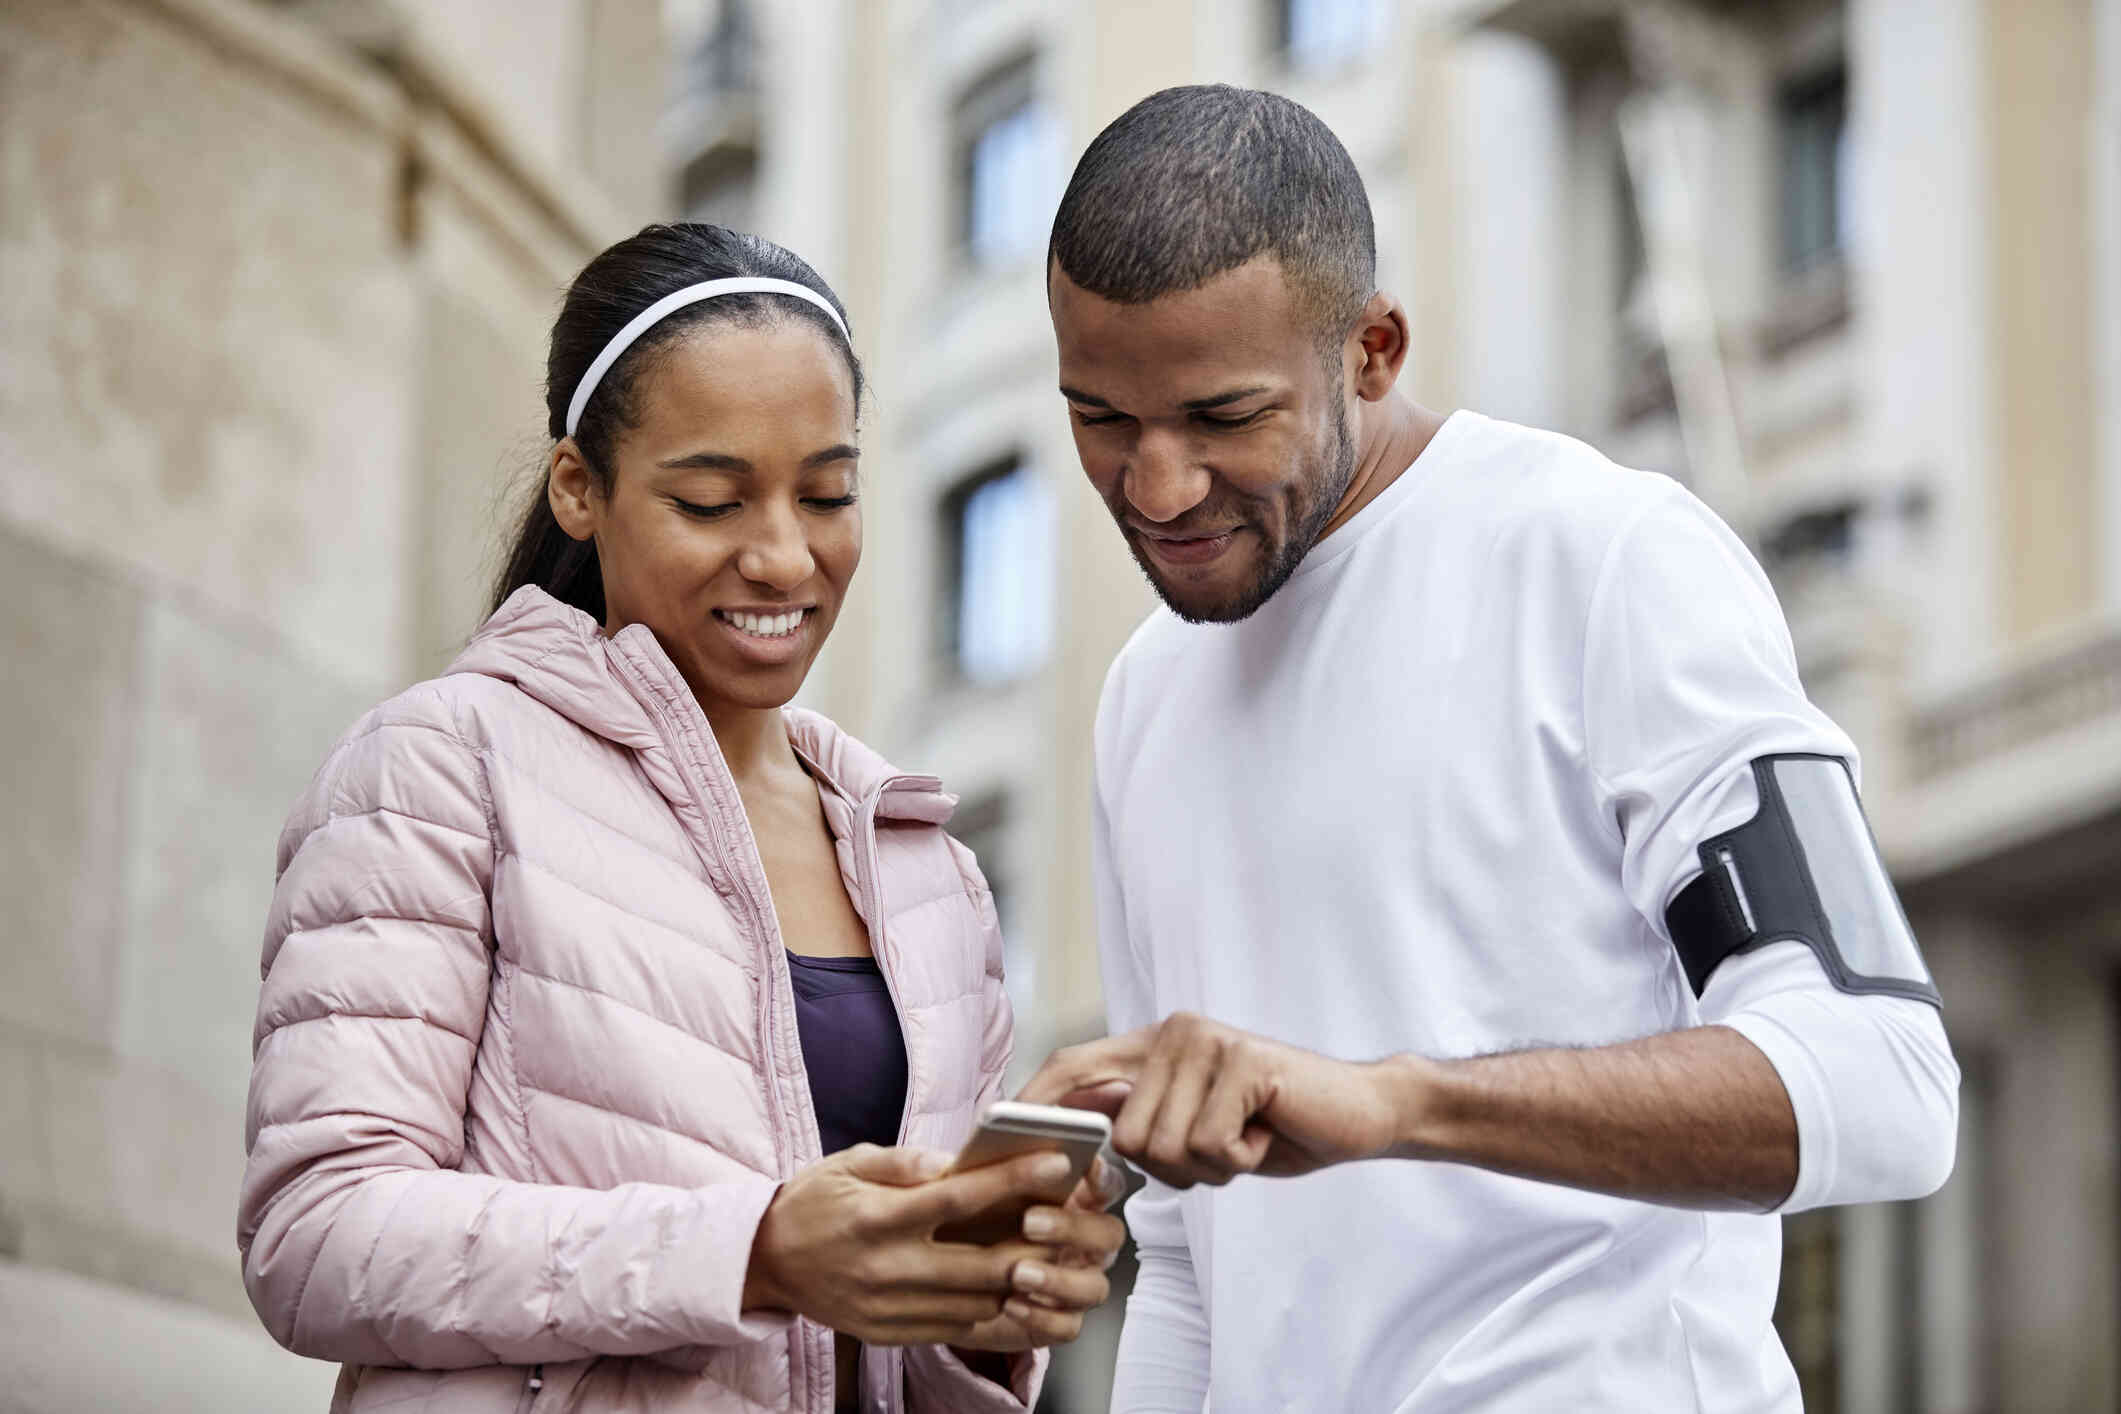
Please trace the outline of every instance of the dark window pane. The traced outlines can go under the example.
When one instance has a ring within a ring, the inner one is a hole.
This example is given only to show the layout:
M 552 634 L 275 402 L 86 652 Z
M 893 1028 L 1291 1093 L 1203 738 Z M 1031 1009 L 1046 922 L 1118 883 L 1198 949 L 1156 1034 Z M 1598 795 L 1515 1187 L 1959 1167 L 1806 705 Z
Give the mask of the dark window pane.
M 1783 1220 L 1784 1242 L 1781 1281 L 1773 1321 L 1798 1376 L 1805 1414 L 1839 1414 L 1839 1225 L 1836 1213 L 1829 1209 L 1796 1215 Z
M 1778 115 L 1782 156 L 1780 201 L 1783 268 L 1797 273 L 1841 256 L 1845 200 L 1842 175 L 1846 144 L 1846 70 L 1837 69 L 1785 86 L 1778 100 Z
M 1043 255 L 1062 181 L 1065 139 L 1059 112 L 1034 89 L 1034 63 L 1027 59 L 1005 66 L 971 89 L 959 104 L 955 122 L 958 171 L 957 236 L 974 264 L 989 268 L 1024 264 Z
M 1052 500 L 1047 487 L 1030 467 L 1012 460 L 962 481 L 944 500 L 949 573 L 942 610 L 950 652 L 958 673 L 972 682 L 997 683 L 1019 678 L 1044 663 L 1050 644 L 1053 613 L 1054 541 Z

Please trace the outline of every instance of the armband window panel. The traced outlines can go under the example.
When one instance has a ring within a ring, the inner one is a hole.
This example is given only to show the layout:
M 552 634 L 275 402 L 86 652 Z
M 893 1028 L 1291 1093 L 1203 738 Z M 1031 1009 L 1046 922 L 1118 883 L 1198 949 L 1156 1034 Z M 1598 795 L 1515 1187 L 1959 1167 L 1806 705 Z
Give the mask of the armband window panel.
M 1938 995 L 1884 866 L 1846 762 L 1833 756 L 1793 754 L 1762 757 L 1751 762 L 1760 804 L 1753 819 L 1699 846 L 1703 872 L 1675 896 L 1665 914 L 1668 930 L 1697 996 L 1724 958 L 1781 941 L 1799 941 L 1811 949 L 1833 986 L 1845 992 L 1899 995 L 1938 1004 Z

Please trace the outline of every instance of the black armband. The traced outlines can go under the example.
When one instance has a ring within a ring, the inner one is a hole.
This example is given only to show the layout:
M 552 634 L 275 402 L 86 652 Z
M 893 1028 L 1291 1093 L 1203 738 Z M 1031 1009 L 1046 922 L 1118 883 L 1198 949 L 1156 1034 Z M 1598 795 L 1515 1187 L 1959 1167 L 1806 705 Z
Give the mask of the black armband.
M 1831 756 L 1792 754 L 1761 757 L 1752 762 L 1760 806 L 1752 820 L 1699 845 L 1702 874 L 1678 892 L 1666 912 L 1667 928 L 1697 997 L 1725 958 L 1781 941 L 1799 941 L 1809 948 L 1834 986 L 1843 992 L 1897 995 L 1938 1004 L 1940 1000 L 1883 863 L 1846 762 Z

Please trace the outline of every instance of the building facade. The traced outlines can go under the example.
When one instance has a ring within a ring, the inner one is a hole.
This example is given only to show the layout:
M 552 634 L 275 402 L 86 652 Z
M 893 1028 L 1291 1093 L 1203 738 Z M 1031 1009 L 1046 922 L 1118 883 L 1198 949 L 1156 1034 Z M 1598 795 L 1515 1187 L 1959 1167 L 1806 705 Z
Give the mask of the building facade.
M 277 1349 L 248 1310 L 233 1227 L 259 953 L 279 823 L 334 739 L 366 708 L 444 663 L 481 616 L 495 507 L 512 475 L 541 459 L 543 342 L 563 284 L 589 254 L 667 206 L 655 129 L 664 103 L 661 15 L 633 0 L 533 0 L 436 6 L 350 0 L 14 0 L 0 10 L 0 597 L 9 659 L 0 709 L 13 741 L 1 762 L 0 957 L 0 1404 L 25 1411 L 323 1409 L 335 1371 Z

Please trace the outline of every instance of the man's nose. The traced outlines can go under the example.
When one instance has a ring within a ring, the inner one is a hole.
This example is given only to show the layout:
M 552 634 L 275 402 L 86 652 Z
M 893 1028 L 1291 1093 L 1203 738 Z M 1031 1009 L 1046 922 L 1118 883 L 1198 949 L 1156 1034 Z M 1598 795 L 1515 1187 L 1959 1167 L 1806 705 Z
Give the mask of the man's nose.
M 1144 429 L 1123 472 L 1122 489 L 1128 504 L 1145 518 L 1156 523 L 1171 522 L 1202 502 L 1210 491 L 1210 477 L 1206 469 L 1194 463 L 1184 438 L 1152 429 Z

